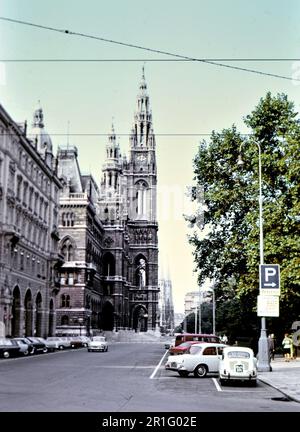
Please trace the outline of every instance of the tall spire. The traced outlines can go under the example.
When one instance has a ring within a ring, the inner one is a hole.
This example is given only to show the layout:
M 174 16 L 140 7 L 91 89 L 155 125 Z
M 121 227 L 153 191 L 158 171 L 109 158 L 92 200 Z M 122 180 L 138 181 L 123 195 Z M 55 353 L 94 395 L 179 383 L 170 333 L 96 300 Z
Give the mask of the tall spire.
M 143 65 L 142 72 L 142 76 L 139 87 L 139 92 L 137 96 L 137 108 L 134 119 L 134 124 L 133 129 L 131 132 L 130 140 L 130 144 L 131 148 L 142 149 L 146 150 L 150 148 L 154 149 L 154 136 L 152 124 L 152 113 L 150 107 L 150 101 L 149 96 L 147 90 L 147 86 L 145 78 L 145 70 Z
M 32 127 L 35 128 L 44 128 L 44 121 L 43 111 L 41 107 L 40 100 L 38 100 L 38 105 L 34 112 L 33 119 Z

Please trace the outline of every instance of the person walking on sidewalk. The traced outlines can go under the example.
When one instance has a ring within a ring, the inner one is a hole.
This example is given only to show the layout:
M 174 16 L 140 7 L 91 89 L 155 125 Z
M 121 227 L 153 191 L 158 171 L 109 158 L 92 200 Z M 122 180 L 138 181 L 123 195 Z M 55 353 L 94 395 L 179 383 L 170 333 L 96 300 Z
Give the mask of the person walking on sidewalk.
M 288 333 L 285 333 L 284 338 L 282 341 L 282 343 L 284 354 L 285 361 L 290 361 L 290 360 L 292 353 L 293 345 L 292 340 L 289 336 Z
M 270 334 L 268 337 L 269 356 L 270 360 L 274 360 L 275 351 L 275 347 L 274 334 Z

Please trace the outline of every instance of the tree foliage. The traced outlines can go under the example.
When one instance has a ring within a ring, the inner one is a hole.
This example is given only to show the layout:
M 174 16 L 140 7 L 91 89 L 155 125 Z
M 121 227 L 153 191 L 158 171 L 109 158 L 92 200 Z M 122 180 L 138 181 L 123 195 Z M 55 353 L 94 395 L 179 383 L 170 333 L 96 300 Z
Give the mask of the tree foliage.
M 218 133 L 213 131 L 209 141 L 201 141 L 194 163 L 194 169 L 196 186 L 193 190 L 192 198 L 197 200 L 197 192 L 200 188 L 204 193 L 204 223 L 209 226 L 209 233 L 204 237 L 195 230 L 189 241 L 194 247 L 194 255 L 200 283 L 209 278 L 215 281 L 217 304 L 221 305 L 217 311 L 217 322 L 222 331 L 227 331 L 228 326 L 238 328 L 245 333 L 252 333 L 258 330 L 259 324 L 256 314 L 256 304 L 259 291 L 259 200 L 259 177 L 258 173 L 259 145 L 261 149 L 263 209 L 264 262 L 270 264 L 279 264 L 281 269 L 280 318 L 269 319 L 268 324 L 273 331 L 281 334 L 290 328 L 292 322 L 300 317 L 300 253 L 299 249 L 300 179 L 300 124 L 292 102 L 284 94 L 272 95 L 268 92 L 254 110 L 244 118 L 245 125 L 250 129 L 250 134 L 246 136 L 239 133 L 234 125 Z M 236 164 L 240 153 L 245 163 L 242 168 Z

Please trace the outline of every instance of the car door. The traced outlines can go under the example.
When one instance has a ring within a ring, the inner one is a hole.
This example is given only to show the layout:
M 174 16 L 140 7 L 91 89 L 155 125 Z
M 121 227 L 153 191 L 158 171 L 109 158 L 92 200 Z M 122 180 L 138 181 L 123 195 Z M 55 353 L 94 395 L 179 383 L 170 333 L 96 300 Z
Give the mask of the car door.
M 217 350 L 217 348 L 212 346 L 210 347 L 208 347 L 204 348 L 202 355 L 203 355 L 203 363 L 205 363 L 208 367 L 209 372 L 217 372 L 218 370 L 219 362 L 219 358 Z

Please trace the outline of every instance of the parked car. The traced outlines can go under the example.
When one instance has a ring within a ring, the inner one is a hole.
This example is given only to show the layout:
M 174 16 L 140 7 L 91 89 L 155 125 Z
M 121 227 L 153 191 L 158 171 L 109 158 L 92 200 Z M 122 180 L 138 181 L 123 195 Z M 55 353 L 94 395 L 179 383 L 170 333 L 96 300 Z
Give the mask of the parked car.
M 105 350 L 107 353 L 108 349 L 108 345 L 105 336 L 93 336 L 89 342 L 88 343 L 87 348 L 88 352 L 95 351 L 100 351 L 104 352 Z
M 257 360 L 252 349 L 247 347 L 226 347 L 223 351 L 222 358 L 219 364 L 219 377 L 220 383 L 224 385 L 226 382 L 233 381 L 246 381 L 250 383 L 255 386 L 257 381 Z
M 184 342 L 181 344 L 177 346 L 174 346 L 170 347 L 169 352 L 170 355 L 178 355 L 188 353 L 189 349 L 190 349 L 191 345 L 195 344 L 199 344 L 201 342 L 195 341 L 187 341 L 189 342 Z
M 53 336 L 52 337 L 48 337 L 45 341 L 46 345 L 48 349 L 58 350 L 62 350 L 70 347 L 70 345 L 69 341 L 67 341 L 59 337 Z
M 175 346 L 179 345 L 184 342 L 191 341 L 205 342 L 212 343 L 221 343 L 220 337 L 212 334 L 208 334 L 198 333 L 200 334 L 194 333 L 179 333 L 175 335 Z
M 6 338 L 0 338 L 0 356 L 5 358 L 9 358 L 9 357 L 18 355 L 20 351 L 20 348 L 17 342 L 12 339 Z
M 71 348 L 71 344 L 70 337 L 68 336 L 59 336 L 60 340 L 64 342 L 64 347 L 67 348 Z
M 13 338 L 12 340 L 16 342 L 20 348 L 20 352 L 19 353 L 25 356 L 26 356 L 33 353 L 34 349 L 32 344 L 24 338 Z
M 191 373 L 193 373 L 195 377 L 203 378 L 209 373 L 218 373 L 219 369 L 219 363 L 225 344 L 211 343 L 198 343 L 191 346 L 187 354 L 169 356 L 164 369 L 177 371 L 181 377 L 187 377 Z
M 87 347 L 88 343 L 90 340 L 90 338 L 86 336 L 72 336 L 67 339 L 69 339 L 71 344 L 71 348 L 78 348 Z
M 40 338 L 36 337 L 30 336 L 25 338 L 26 339 L 31 343 L 33 344 L 34 350 L 33 352 L 34 354 L 39 353 L 47 353 L 48 351 L 48 349 L 45 343 L 38 339 Z

